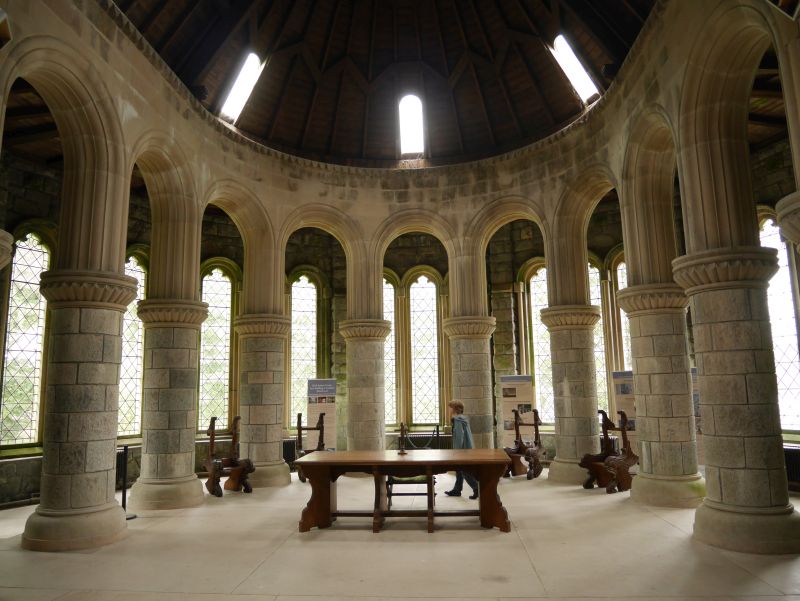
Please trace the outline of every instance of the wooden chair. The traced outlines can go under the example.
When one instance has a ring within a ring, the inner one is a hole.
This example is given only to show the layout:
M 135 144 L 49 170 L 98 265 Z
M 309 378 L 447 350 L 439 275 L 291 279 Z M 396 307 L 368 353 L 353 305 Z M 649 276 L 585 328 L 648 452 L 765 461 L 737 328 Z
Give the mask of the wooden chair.
M 621 454 L 617 455 L 611 455 L 605 459 L 604 465 L 610 479 L 606 485 L 606 492 L 610 494 L 620 491 L 628 491 L 631 487 L 633 475 L 629 471 L 632 466 L 638 463 L 639 458 L 632 450 L 627 434 L 628 430 L 628 419 L 625 411 L 616 411 L 620 416 L 620 431 L 623 443 L 623 448 Z
M 506 447 L 505 451 L 513 461 L 505 475 L 510 476 L 526 474 L 528 480 L 538 477 L 544 468 L 540 460 L 546 456 L 546 451 L 542 445 L 540 437 L 539 427 L 542 423 L 537 409 L 533 409 L 533 423 L 523 423 L 518 410 L 514 409 L 515 443 L 515 447 Z M 533 427 L 534 431 L 533 443 L 529 444 L 524 441 L 520 431 L 521 426 Z M 527 468 L 523 463 L 523 458 L 528 464 Z
M 229 476 L 224 485 L 224 490 L 242 491 L 246 493 L 252 493 L 252 486 L 248 480 L 249 474 L 254 472 L 255 468 L 251 459 L 239 459 L 239 428 L 240 416 L 234 417 L 231 429 L 232 434 L 231 449 L 231 457 L 225 458 L 215 458 L 215 424 L 218 418 L 215 416 L 210 418 L 210 423 L 207 433 L 209 440 L 208 454 L 204 466 L 209 475 L 206 486 L 210 494 L 219 497 L 223 495 L 220 481 L 223 476 Z
M 433 510 L 433 502 L 436 494 L 434 489 L 435 483 L 435 477 L 431 474 L 406 477 L 401 477 L 389 475 L 386 480 L 387 506 L 387 510 L 391 510 L 392 500 L 393 496 L 428 496 L 428 501 L 429 509 Z M 408 437 L 405 424 L 401 423 L 400 434 L 398 441 L 398 445 L 401 452 L 408 448 L 412 449 L 421 449 L 440 448 L 439 437 L 440 430 L 438 425 L 433 430 L 427 443 L 421 446 L 414 445 L 412 439 Z M 426 485 L 426 492 L 395 492 L 393 487 L 397 485 Z
M 297 436 L 296 443 L 295 460 L 305 455 L 315 451 L 321 451 L 325 450 L 324 435 L 324 421 L 325 413 L 320 413 L 316 426 L 303 426 L 302 421 L 302 413 L 297 413 Z M 319 431 L 318 443 L 314 449 L 303 450 L 303 433 L 308 431 Z M 301 482 L 306 482 L 306 478 L 302 472 L 302 468 L 297 468 L 298 477 Z
M 579 463 L 580 467 L 588 470 L 588 477 L 583 484 L 584 489 L 592 489 L 596 481 L 599 487 L 607 487 L 611 480 L 611 476 L 605 467 L 605 462 L 607 458 L 615 456 L 619 454 L 614 448 L 613 442 L 609 436 L 609 431 L 617 431 L 618 429 L 608 416 L 605 410 L 597 410 L 602 417 L 601 425 L 602 433 L 601 452 L 597 454 L 585 454 Z

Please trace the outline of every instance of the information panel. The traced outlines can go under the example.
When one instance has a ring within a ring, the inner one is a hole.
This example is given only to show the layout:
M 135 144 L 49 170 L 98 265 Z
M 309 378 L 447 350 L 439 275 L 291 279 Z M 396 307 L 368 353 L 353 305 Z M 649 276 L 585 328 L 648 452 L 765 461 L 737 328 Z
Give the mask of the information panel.
M 502 437 L 503 447 L 513 447 L 515 442 L 514 416 L 512 410 L 518 410 L 524 423 L 533 423 L 533 416 L 524 414 L 531 414 L 533 407 L 533 384 L 531 375 L 512 375 L 510 376 L 500 376 L 500 380 L 502 400 L 502 416 L 503 420 Z M 533 437 L 533 429 L 527 428 L 523 430 L 525 436 Z
M 329 450 L 335 450 L 337 434 L 336 423 L 336 379 L 308 379 L 307 426 L 316 426 L 320 414 L 324 413 L 324 438 L 325 448 Z M 319 438 L 319 431 L 306 431 L 304 435 L 303 445 L 306 450 L 316 448 Z

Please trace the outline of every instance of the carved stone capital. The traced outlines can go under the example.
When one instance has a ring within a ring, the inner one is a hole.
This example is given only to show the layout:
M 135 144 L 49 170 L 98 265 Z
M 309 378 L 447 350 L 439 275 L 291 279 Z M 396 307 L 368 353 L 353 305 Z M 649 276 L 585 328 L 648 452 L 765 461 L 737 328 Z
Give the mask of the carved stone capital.
M 551 331 L 555 331 L 565 329 L 588 329 L 593 327 L 600 320 L 600 307 L 592 305 L 561 305 L 559 306 L 549 307 L 541 310 L 541 316 L 543 324 Z
M 386 320 L 374 319 L 361 319 L 359 320 L 347 320 L 340 322 L 340 332 L 345 340 L 354 339 L 379 340 L 383 341 L 387 337 L 391 330 L 391 322 Z
M 234 324 L 235 330 L 240 337 L 257 336 L 283 338 L 287 338 L 291 329 L 291 318 L 283 315 L 267 314 L 246 314 L 236 318 Z
M 484 338 L 488 339 L 493 333 L 496 327 L 496 318 L 484 316 L 468 316 L 464 317 L 453 317 L 443 320 L 443 330 L 450 339 L 471 338 Z
M 770 278 L 776 273 L 778 268 L 777 251 L 773 248 L 757 247 L 736 247 L 725 249 L 716 249 L 679 257 L 672 261 L 675 281 L 685 289 L 687 296 L 709 290 L 739 288 L 765 288 Z
M 89 307 L 125 311 L 131 301 L 136 297 L 137 283 L 134 278 L 112 272 L 104 272 L 73 270 L 58 270 L 41 273 L 41 293 L 48 301 L 51 308 L 81 307 Z
M 688 305 L 688 298 L 681 287 L 673 283 L 663 283 L 628 287 L 617 292 L 617 301 L 620 307 L 630 316 L 658 313 L 662 313 L 668 311 L 685 310 Z
M 4 230 L 0 230 L 0 269 L 4 268 L 10 263 L 12 248 L 14 240 L 12 235 Z
M 776 204 L 777 219 L 782 235 L 795 244 L 800 244 L 800 191 L 795 191 L 782 199 Z
M 203 302 L 179 299 L 146 299 L 138 302 L 138 315 L 146 327 L 191 327 L 196 328 L 200 326 L 208 315 L 208 304 Z

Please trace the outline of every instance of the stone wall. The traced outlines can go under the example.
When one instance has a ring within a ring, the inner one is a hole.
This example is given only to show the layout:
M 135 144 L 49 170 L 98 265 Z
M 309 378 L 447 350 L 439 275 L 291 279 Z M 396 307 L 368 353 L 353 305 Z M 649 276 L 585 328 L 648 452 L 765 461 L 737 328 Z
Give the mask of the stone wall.
M 30 219 L 41 219 L 57 223 L 59 218 L 62 177 L 60 166 L 49 166 L 43 162 L 34 161 L 3 151 L 0 155 L 0 227 L 11 232 L 22 223 Z
M 752 150 L 750 155 L 753 180 L 754 199 L 757 204 L 763 204 L 773 208 L 778 201 L 796 189 L 792 165 L 792 157 L 788 139 L 784 138 L 766 146 Z

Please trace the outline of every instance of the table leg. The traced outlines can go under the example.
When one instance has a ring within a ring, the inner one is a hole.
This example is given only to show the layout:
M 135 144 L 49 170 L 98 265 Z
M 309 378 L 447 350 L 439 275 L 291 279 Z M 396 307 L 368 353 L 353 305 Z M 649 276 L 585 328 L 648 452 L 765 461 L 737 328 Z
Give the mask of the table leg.
M 499 481 L 507 467 L 503 465 L 484 465 L 477 468 L 480 488 L 479 505 L 481 526 L 487 528 L 497 527 L 503 532 L 510 532 L 510 523 L 506 510 L 503 506 L 497 491 Z
M 434 497 L 433 472 L 431 466 L 427 466 L 426 472 L 427 502 L 427 519 L 428 533 L 434 533 Z
M 330 470 L 325 466 L 306 466 L 304 472 L 311 485 L 311 496 L 306 506 L 302 511 L 299 523 L 299 532 L 307 532 L 313 527 L 326 528 L 331 526 L 332 520 L 331 512 L 336 510 L 336 482 L 331 482 Z
M 375 491 L 373 517 L 373 533 L 378 533 L 385 522 L 385 514 L 388 510 L 388 499 L 386 489 L 386 479 L 385 475 L 381 474 L 378 468 L 374 466 L 373 473 Z

